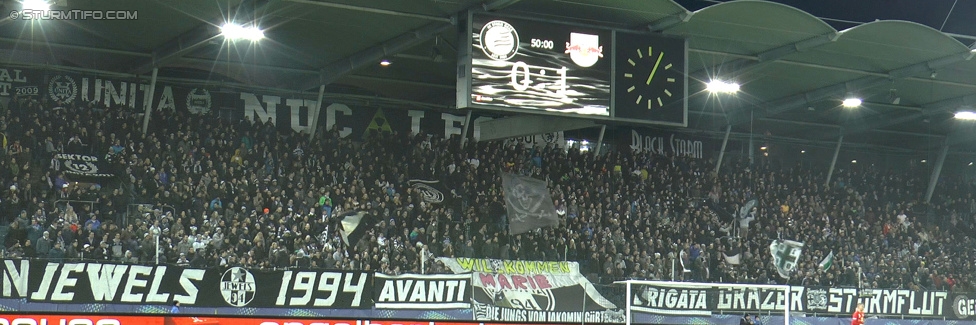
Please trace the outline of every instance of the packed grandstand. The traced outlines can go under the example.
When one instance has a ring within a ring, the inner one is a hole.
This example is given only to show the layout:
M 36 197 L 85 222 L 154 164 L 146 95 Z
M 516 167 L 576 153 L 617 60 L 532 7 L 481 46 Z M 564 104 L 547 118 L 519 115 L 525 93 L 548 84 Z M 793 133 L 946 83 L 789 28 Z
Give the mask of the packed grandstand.
M 812 286 L 960 290 L 973 290 L 976 246 L 971 237 L 976 209 L 972 186 L 947 177 L 941 184 L 931 205 L 922 203 L 926 171 L 891 171 L 866 168 L 837 170 L 831 186 L 823 186 L 826 169 L 729 162 L 715 175 L 713 161 L 632 152 L 623 147 L 600 155 L 577 148 L 534 147 L 509 141 L 469 142 L 462 148 L 458 138 L 445 139 L 432 135 L 377 132 L 362 138 L 340 136 L 336 129 L 320 131 L 312 140 L 307 134 L 285 132 L 263 121 L 229 121 L 212 114 L 201 117 L 170 111 L 156 111 L 146 136 L 140 130 L 142 120 L 128 110 L 89 104 L 64 104 L 18 98 L 1 114 L 0 127 L 8 143 L 0 161 L 3 223 L 9 225 L 4 244 L 5 258 L 112 261 L 125 263 L 280 269 L 294 267 L 374 271 L 389 274 L 448 272 L 435 257 L 467 257 L 553 261 L 579 261 L 582 273 L 601 284 L 623 279 L 657 279 L 737 283 L 783 283 L 769 259 L 769 242 L 783 237 L 807 243 L 791 283 Z M 548 181 L 560 219 L 560 225 L 509 236 L 499 173 L 512 172 Z M 54 155 L 65 152 L 90 154 L 108 160 L 123 176 L 111 185 L 69 181 Z M 359 209 L 380 218 L 355 245 L 344 245 L 338 230 L 340 213 Z M 407 181 L 411 179 L 441 180 L 458 205 L 431 205 Z M 742 218 L 738 210 L 753 198 L 759 203 Z M 822 262 L 831 251 L 836 255 L 832 267 L 824 268 Z M 155 208 L 133 212 L 130 204 L 146 204 Z

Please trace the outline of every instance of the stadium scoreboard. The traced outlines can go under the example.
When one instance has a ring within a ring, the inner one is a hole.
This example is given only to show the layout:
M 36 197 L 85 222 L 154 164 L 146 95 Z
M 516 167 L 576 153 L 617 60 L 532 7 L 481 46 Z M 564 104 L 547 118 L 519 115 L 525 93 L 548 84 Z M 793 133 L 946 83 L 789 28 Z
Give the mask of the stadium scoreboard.
M 630 32 L 471 12 L 461 25 L 463 46 L 459 52 L 457 108 L 471 108 L 513 112 L 585 117 L 594 119 L 687 127 L 687 40 L 654 34 Z

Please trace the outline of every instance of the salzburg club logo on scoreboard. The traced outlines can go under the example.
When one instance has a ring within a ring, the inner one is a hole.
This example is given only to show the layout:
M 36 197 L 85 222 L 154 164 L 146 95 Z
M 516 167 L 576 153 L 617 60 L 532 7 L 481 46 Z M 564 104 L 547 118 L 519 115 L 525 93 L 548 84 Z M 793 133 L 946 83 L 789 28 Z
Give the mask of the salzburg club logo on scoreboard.
M 254 277 L 250 272 L 243 268 L 239 267 L 233 267 L 224 272 L 221 278 L 220 287 L 221 295 L 228 304 L 235 307 L 243 307 L 249 304 L 255 296 L 256 288 Z
M 495 20 L 486 24 L 482 29 L 480 33 L 480 41 L 483 52 L 491 59 L 504 61 L 512 58 L 517 54 L 519 46 L 519 37 L 517 32 L 513 26 L 507 22 L 500 20 Z
M 599 35 L 595 35 L 579 33 L 570 33 L 570 41 L 566 43 L 566 49 L 565 53 L 569 54 L 572 61 L 581 67 L 590 67 L 597 63 L 599 59 L 603 57 L 603 47 L 599 45 Z

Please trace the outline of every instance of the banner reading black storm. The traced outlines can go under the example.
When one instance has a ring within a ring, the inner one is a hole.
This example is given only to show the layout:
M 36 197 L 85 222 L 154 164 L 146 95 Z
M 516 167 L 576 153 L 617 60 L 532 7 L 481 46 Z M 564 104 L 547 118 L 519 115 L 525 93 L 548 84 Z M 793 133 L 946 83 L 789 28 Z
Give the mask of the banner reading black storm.
M 973 301 L 962 295 L 951 295 L 943 291 L 926 291 L 807 287 L 797 286 L 790 287 L 788 297 L 786 291 L 781 289 L 724 287 L 720 284 L 707 288 L 686 286 L 676 283 L 672 285 L 632 285 L 631 310 L 635 313 L 678 316 L 705 316 L 721 313 L 761 312 L 782 313 L 788 303 L 792 313 L 814 313 L 824 315 L 848 316 L 852 314 L 858 303 L 864 303 L 867 315 L 910 317 L 922 318 L 927 317 L 943 317 L 961 319 L 973 316 Z
M 705 138 L 676 133 L 655 131 L 648 129 L 626 129 L 612 136 L 618 140 L 616 142 L 622 149 L 627 148 L 635 152 L 674 157 L 683 157 L 697 159 L 716 157 L 721 143 Z
M 438 258 L 453 272 L 459 274 L 471 274 L 473 288 L 472 299 L 475 320 L 513 322 L 619 323 L 623 321 L 623 313 L 612 303 L 600 294 L 584 276 L 579 273 L 578 262 L 568 262 L 510 261 L 506 260 L 457 258 Z

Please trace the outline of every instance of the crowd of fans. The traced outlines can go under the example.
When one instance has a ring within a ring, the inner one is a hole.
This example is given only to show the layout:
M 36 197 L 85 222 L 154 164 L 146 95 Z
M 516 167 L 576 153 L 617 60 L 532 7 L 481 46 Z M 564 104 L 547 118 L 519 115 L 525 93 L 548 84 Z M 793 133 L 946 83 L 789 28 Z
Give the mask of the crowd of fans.
M 141 131 L 141 118 L 128 110 L 93 104 L 61 104 L 16 97 L 0 114 L 0 127 L 6 147 L 0 160 L 0 213 L 10 227 L 4 243 L 5 258 L 87 259 L 131 263 L 165 263 L 203 267 L 246 266 L 260 268 L 301 267 L 372 270 L 391 274 L 445 271 L 432 258 L 441 256 L 579 261 L 583 272 L 600 282 L 628 278 L 751 283 L 783 282 L 770 261 L 769 243 L 778 238 L 807 243 L 791 283 L 808 285 L 970 290 L 974 282 L 976 245 L 970 236 L 976 210 L 972 186 L 960 181 L 943 182 L 932 205 L 922 205 L 925 171 L 837 170 L 831 186 L 824 186 L 825 170 L 795 167 L 773 168 L 761 163 L 729 162 L 715 175 L 714 161 L 613 150 L 602 155 L 553 145 L 535 147 L 511 141 L 469 142 L 462 148 L 458 140 L 423 134 L 372 133 L 341 138 L 335 129 L 320 132 L 315 136 L 278 129 L 268 121 L 232 121 L 212 115 L 192 116 L 185 112 L 156 111 L 146 136 Z M 512 172 L 547 180 L 560 217 L 560 226 L 509 236 L 499 171 Z M 92 154 L 119 176 L 100 179 L 72 179 L 53 156 L 63 152 Z M 338 214 L 359 209 L 379 219 L 359 242 L 347 244 L 340 240 Z M 432 204 L 407 184 L 410 179 L 441 180 L 457 205 Z M 837 257 L 826 271 L 819 263 L 831 252 Z M 752 199 L 759 203 L 750 211 L 741 208 Z M 151 209 L 135 209 L 131 204 L 149 204 Z

